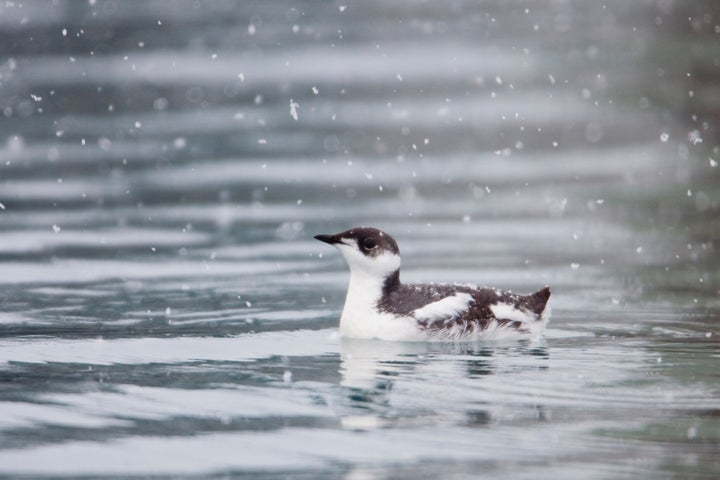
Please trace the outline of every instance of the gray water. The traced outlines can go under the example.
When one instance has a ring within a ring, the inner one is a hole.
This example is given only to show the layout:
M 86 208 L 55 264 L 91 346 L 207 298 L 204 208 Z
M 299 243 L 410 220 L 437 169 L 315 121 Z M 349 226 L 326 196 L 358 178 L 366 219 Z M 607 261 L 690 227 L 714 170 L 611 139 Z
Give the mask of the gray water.
M 720 386 L 719 169 L 720 14 L 712 1 L 594 1 L 310 2 L 70 1 L 4 2 L 0 11 L 0 477 L 284 478 L 533 478 L 718 478 L 720 474 Z M 311 238 L 357 225 L 375 225 L 393 234 L 401 246 L 406 281 L 474 282 L 526 293 L 550 284 L 552 321 L 543 339 L 463 344 L 419 344 L 341 340 L 336 329 L 349 273 L 338 253 Z

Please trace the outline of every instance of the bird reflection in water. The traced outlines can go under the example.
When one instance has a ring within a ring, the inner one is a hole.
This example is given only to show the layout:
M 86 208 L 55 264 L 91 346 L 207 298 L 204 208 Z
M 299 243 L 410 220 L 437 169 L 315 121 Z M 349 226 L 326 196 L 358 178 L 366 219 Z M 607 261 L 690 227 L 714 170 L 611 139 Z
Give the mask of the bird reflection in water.
M 343 339 L 340 368 L 342 394 L 338 405 L 342 426 L 354 430 L 366 430 L 406 424 L 410 425 L 446 423 L 467 426 L 484 425 L 493 422 L 493 412 L 498 411 L 498 395 L 491 392 L 485 379 L 493 376 L 494 382 L 513 382 L 512 374 L 548 369 L 549 351 L 544 341 L 517 341 L 510 343 L 457 344 L 418 342 L 386 342 L 371 340 Z M 537 419 L 542 419 L 544 408 L 536 404 Z M 469 387 L 474 393 L 470 399 L 466 395 Z

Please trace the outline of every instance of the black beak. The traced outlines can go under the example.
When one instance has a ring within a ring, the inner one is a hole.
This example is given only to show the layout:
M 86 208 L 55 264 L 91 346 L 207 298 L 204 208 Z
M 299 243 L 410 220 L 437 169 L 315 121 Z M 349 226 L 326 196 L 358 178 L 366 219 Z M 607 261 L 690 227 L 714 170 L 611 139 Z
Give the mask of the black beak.
M 341 243 L 341 241 L 335 236 L 331 235 L 327 235 L 321 234 L 323 235 L 318 235 L 314 236 L 314 238 L 328 244 L 332 244 Z

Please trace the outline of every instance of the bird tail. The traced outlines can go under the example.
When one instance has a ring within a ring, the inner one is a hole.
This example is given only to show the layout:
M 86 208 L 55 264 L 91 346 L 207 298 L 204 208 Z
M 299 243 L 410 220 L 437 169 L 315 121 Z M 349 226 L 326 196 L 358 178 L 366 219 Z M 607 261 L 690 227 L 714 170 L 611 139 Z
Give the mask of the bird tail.
M 546 312 L 548 301 L 551 295 L 550 288 L 547 286 L 542 289 L 526 297 L 525 301 L 523 306 L 540 317 L 541 319 Z

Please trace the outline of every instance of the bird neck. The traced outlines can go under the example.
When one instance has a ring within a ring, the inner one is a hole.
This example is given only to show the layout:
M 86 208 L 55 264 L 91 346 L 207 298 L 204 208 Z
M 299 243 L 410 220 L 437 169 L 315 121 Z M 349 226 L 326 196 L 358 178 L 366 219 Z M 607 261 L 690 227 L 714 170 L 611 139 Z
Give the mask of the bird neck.
M 398 270 L 384 277 L 372 274 L 366 271 L 351 271 L 349 286 L 340 322 L 340 332 L 345 336 L 355 338 L 380 338 L 388 327 L 388 313 L 383 311 L 379 308 L 384 296 L 389 294 L 400 286 Z M 395 326 L 397 328 L 403 328 L 407 326 L 403 323 Z
M 392 292 L 400 286 L 399 269 L 384 277 L 373 275 L 366 271 L 361 270 L 359 271 L 351 271 L 350 279 L 343 313 L 343 317 L 355 316 L 359 314 L 363 315 L 375 310 L 378 304 L 384 296 Z
M 399 288 L 401 284 L 400 279 L 400 273 L 399 268 L 392 273 L 385 277 L 382 289 L 382 294 L 387 295 L 391 293 Z

